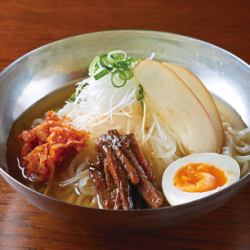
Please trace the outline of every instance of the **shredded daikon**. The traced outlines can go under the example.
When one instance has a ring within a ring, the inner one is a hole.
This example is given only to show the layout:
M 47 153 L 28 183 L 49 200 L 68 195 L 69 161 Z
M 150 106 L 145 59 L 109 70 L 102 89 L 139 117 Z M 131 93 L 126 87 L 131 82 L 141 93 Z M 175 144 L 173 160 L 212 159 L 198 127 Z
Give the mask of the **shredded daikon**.
M 130 116 L 130 114 L 124 110 L 136 102 L 136 93 L 138 84 L 132 79 L 127 81 L 126 85 L 121 88 L 114 88 L 110 83 L 110 74 L 109 74 L 96 81 L 93 77 L 90 77 L 77 84 L 76 97 L 74 102 L 67 102 L 65 106 L 60 110 L 58 112 L 59 115 L 69 117 L 72 125 L 78 129 L 81 129 L 91 131 L 93 127 L 101 125 L 108 120 L 112 120 L 113 116 Z M 85 86 L 84 88 L 81 86 Z

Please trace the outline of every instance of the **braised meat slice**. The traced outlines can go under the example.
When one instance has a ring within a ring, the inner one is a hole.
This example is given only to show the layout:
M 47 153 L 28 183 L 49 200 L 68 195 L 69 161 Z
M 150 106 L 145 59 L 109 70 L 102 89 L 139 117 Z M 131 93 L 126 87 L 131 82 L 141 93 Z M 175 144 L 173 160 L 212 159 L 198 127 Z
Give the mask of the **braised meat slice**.
M 116 157 L 114 153 L 112 148 L 111 148 L 106 145 L 102 145 L 102 152 L 104 153 L 107 160 L 107 167 L 119 191 L 123 209 L 126 210 L 130 209 L 133 207 L 131 194 L 130 193 L 130 188 L 127 174 L 121 163 Z
M 153 179 L 153 173 L 148 161 L 147 160 L 143 154 L 133 134 L 130 134 L 123 137 L 123 142 L 125 142 L 125 140 L 128 144 L 128 147 L 131 148 L 131 149 L 137 160 L 144 170 L 149 179 Z
M 98 154 L 97 159 L 97 160 L 94 164 L 90 164 L 89 167 L 89 174 L 95 186 L 98 193 L 99 199 L 103 208 L 111 209 L 114 208 L 115 204 L 116 196 L 116 189 L 112 182 L 112 178 L 111 180 L 106 172 L 105 174 L 104 159 L 104 157 L 100 154 Z
M 117 190 L 115 199 L 113 209 L 125 209 L 123 210 L 138 208 L 138 204 L 143 204 L 143 202 L 138 202 L 134 206 L 133 201 L 134 200 L 140 201 L 140 199 L 133 199 L 133 195 L 141 196 L 150 208 L 157 208 L 163 205 L 163 195 L 156 187 L 152 170 L 148 162 L 142 152 L 133 134 L 125 135 L 120 135 L 117 130 L 109 130 L 108 133 L 100 136 L 97 141 L 96 146 L 98 153 L 104 156 L 103 173 L 102 181 L 106 180 L 106 185 L 102 185 L 104 190 L 108 190 L 108 186 L 112 186 L 112 190 L 114 190 L 114 184 Z M 103 197 L 103 190 L 98 191 L 97 187 L 97 191 L 100 197 Z M 138 190 L 132 194 L 132 185 L 134 190 Z M 91 163 L 89 168 L 92 168 Z M 90 177 L 93 178 L 93 177 L 90 173 Z M 109 179 L 112 178 L 113 182 Z
M 66 123 L 65 119 L 58 117 L 53 111 L 49 111 L 46 115 L 45 120 L 40 124 L 29 130 L 24 131 L 17 137 L 23 144 L 21 155 L 22 164 L 25 169 L 25 175 L 35 181 L 49 181 L 53 178 L 55 170 L 65 160 L 83 149 L 89 136 L 85 131 L 80 131 L 75 129 Z

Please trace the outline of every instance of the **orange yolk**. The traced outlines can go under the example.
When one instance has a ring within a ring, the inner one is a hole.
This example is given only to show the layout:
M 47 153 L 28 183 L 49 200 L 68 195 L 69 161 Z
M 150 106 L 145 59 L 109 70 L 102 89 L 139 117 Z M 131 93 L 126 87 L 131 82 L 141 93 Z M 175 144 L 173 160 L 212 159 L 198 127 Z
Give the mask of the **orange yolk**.
M 188 192 L 203 192 L 215 189 L 218 187 L 222 186 L 226 183 L 227 179 L 225 175 L 224 171 L 212 165 L 205 163 L 189 163 L 178 170 L 174 178 L 174 186 L 175 186 L 183 191 Z

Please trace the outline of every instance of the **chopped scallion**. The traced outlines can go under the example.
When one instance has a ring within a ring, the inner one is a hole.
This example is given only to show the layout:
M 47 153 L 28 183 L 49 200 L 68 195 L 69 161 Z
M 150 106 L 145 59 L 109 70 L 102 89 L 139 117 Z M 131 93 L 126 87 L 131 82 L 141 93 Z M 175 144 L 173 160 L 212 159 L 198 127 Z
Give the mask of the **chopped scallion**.
M 140 59 L 132 58 L 127 56 L 126 52 L 121 50 L 114 50 L 100 56 L 95 57 L 90 64 L 89 69 L 89 75 L 94 76 L 95 80 L 98 80 L 111 72 L 111 82 L 114 87 L 119 88 L 125 85 L 127 81 L 133 78 L 133 67 L 138 63 Z M 142 101 L 144 97 L 143 87 L 139 84 L 136 97 L 138 101 Z M 72 98 L 76 98 L 73 95 Z
M 133 76 L 132 68 L 138 61 L 138 59 L 127 57 L 127 53 L 121 50 L 113 50 L 115 51 L 110 51 L 109 53 L 98 56 L 95 57 L 90 64 L 89 71 L 89 75 L 93 75 L 96 80 L 102 79 L 101 78 L 109 73 L 112 73 L 112 83 L 114 87 L 120 87 L 125 85 L 128 79 L 129 81 Z
M 99 80 L 100 79 L 104 76 L 108 74 L 110 72 L 106 69 L 104 69 L 95 75 L 94 76 L 95 80 Z
M 120 70 L 114 70 L 116 71 L 112 72 L 111 81 L 113 86 L 117 88 L 119 88 L 125 85 L 127 81 L 128 80 L 124 79 L 124 73 Z M 122 74 L 122 78 L 121 76 Z
M 144 98 L 144 90 L 141 84 L 138 85 L 137 96 L 136 94 L 137 101 L 142 101 Z
M 125 52 L 121 50 L 116 50 L 109 52 L 107 55 L 107 59 L 110 63 L 114 63 L 118 61 L 120 61 L 126 59 L 127 55 L 126 57 L 126 52 Z

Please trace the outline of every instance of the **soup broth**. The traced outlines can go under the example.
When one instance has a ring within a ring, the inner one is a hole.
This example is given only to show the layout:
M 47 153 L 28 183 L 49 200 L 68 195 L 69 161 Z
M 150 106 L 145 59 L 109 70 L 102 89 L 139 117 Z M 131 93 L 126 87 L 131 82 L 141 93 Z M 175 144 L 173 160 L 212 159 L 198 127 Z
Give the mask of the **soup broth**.
M 59 89 L 45 97 L 33 105 L 18 118 L 13 125 L 8 139 L 7 160 L 10 174 L 21 182 L 37 191 L 70 203 L 88 207 L 98 207 L 97 201 L 93 200 L 91 196 L 88 197 L 76 194 L 73 185 L 62 187 L 58 184 L 65 180 L 70 175 L 74 173 L 67 173 L 67 162 L 57 170 L 53 182 L 49 187 L 44 184 L 42 185 L 28 180 L 23 173 L 19 158 L 21 147 L 22 146 L 17 137 L 22 131 L 30 128 L 32 123 L 35 119 L 43 117 L 48 110 L 57 109 L 63 106 L 66 99 L 68 99 L 75 88 L 74 84 L 78 79 L 65 87 Z M 232 107 L 217 97 L 214 97 L 218 108 L 221 115 L 231 124 L 234 129 L 242 129 L 246 126 L 239 115 L 232 108 Z M 93 145 L 85 149 L 83 157 L 87 155 L 90 159 L 94 159 L 93 150 Z

